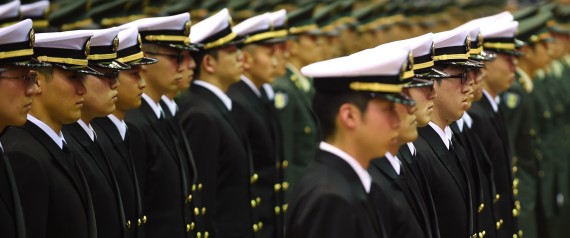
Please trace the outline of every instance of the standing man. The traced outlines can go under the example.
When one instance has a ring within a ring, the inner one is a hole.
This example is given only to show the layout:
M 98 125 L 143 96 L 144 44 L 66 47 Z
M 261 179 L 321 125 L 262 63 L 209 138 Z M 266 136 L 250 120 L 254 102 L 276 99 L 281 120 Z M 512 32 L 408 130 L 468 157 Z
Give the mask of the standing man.
M 472 131 L 478 136 L 492 164 L 494 181 L 496 188 L 496 193 L 493 201 L 497 210 L 495 225 L 498 237 L 506 237 L 521 236 L 516 230 L 515 215 L 519 216 L 518 211 L 515 207 L 515 199 L 513 195 L 513 173 L 510 147 L 504 119 L 498 105 L 498 95 L 509 88 L 514 79 L 514 64 L 515 56 L 520 54 L 515 47 L 514 35 L 519 22 L 500 22 L 494 21 L 483 25 L 481 30 L 484 40 L 484 49 L 497 54 L 496 58 L 492 61 L 484 62 L 487 74 L 483 82 L 483 95 L 481 100 L 473 103 L 468 113 L 473 120 Z
M 23 50 L 27 53 L 21 56 L 4 56 L 0 57 L 0 68 L 2 68 L 0 75 L 0 133 L 2 133 L 10 126 L 22 126 L 26 121 L 26 115 L 30 111 L 32 104 L 32 97 L 40 91 L 36 80 L 37 72 L 30 72 L 30 68 L 38 64 L 32 62 L 33 51 L 30 45 L 22 48 L 11 48 L 10 51 L 15 50 Z M 26 238 L 26 229 L 23 209 L 11 164 L 7 156 L 4 155 L 4 149 L 0 142 L 0 221 L 0 228 L 3 237 L 10 238 Z M 32 20 L 25 20 L 10 26 L 0 29 L 0 37 L 4 45 L 19 42 L 29 42 L 33 44 L 33 39 L 30 39 L 30 32 L 32 32 Z
M 145 56 L 157 57 L 158 62 L 154 64 L 143 65 L 140 72 L 146 86 L 142 95 L 143 99 L 139 108 L 127 112 L 125 118 L 128 123 L 132 123 L 140 130 L 147 134 L 148 142 L 148 151 L 145 163 L 144 184 L 140 184 L 143 196 L 143 207 L 148 221 L 145 225 L 146 236 L 150 238 L 157 237 L 182 237 L 191 236 L 198 233 L 192 230 L 193 216 L 198 216 L 206 211 L 194 212 L 200 208 L 193 208 L 191 202 L 193 198 L 191 182 L 195 172 L 191 170 L 181 148 L 177 138 L 170 132 L 164 110 L 160 104 L 162 96 L 178 89 L 178 83 L 188 66 L 191 59 L 185 52 L 189 47 L 186 43 L 190 32 L 190 17 L 188 13 L 183 13 L 175 16 L 148 18 L 138 20 L 121 26 L 125 28 L 137 26 L 142 40 L 142 49 Z M 200 231 L 200 235 L 206 231 Z
M 140 75 L 142 65 L 155 64 L 157 60 L 144 57 L 139 40 L 138 28 L 132 27 L 120 31 L 118 35 L 119 42 L 116 60 L 131 67 L 127 70 L 120 70 L 118 76 L 117 99 L 114 104 L 116 109 L 109 116 L 92 119 L 92 124 L 99 143 L 108 156 L 119 185 L 128 232 L 126 238 L 145 237 L 143 224 L 148 221 L 144 211 L 141 190 L 144 183 L 144 169 L 147 144 L 146 136 L 132 124 L 127 125 L 124 119 L 127 110 L 137 109 L 140 105 L 145 84 Z
M 301 70 L 305 75 L 313 77 L 317 92 L 314 102 L 315 111 L 321 122 L 324 140 L 320 145 L 314 161 L 303 173 L 298 185 L 292 192 L 289 209 L 286 220 L 286 237 L 302 238 L 307 237 L 388 237 L 374 202 L 375 196 L 390 196 L 386 194 L 380 194 L 366 170 L 371 160 L 381 156 L 389 150 L 397 139 L 400 121 L 395 112 L 395 102 L 414 105 L 413 101 L 402 95 L 402 82 L 413 76 L 413 72 L 401 68 L 408 63 L 409 50 L 385 50 L 381 53 L 392 56 L 383 58 L 367 53 L 320 62 L 305 67 Z
M 259 209 L 259 216 L 264 225 L 257 237 L 263 237 L 270 238 L 283 236 L 283 216 L 282 207 L 284 200 L 284 194 L 282 188 L 284 184 L 283 178 L 282 155 L 282 137 L 278 119 L 274 108 L 264 85 L 272 83 L 277 65 L 276 50 L 275 42 L 281 41 L 282 33 L 283 32 L 272 30 L 270 14 L 266 13 L 248 19 L 232 28 L 238 36 L 244 39 L 242 50 L 243 54 L 243 73 L 239 82 L 231 85 L 228 91 L 228 96 L 236 103 L 241 105 L 245 111 L 239 114 L 236 123 L 243 129 L 250 143 L 254 169 L 259 175 L 259 181 L 253 185 L 253 192 L 260 197 L 262 202 L 257 205 Z
M 550 61 L 548 45 L 551 39 L 546 27 L 548 15 L 537 16 L 521 19 L 517 31 L 517 38 L 525 43 L 520 49 L 522 55 L 517 58 L 517 65 L 515 79 L 510 87 L 502 96 L 502 103 L 500 109 L 503 113 L 508 131 L 508 137 L 512 147 L 513 164 L 517 169 L 513 182 L 513 193 L 518 199 L 515 203 L 515 208 L 520 213 L 518 218 L 519 226 L 525 237 L 559 237 L 547 233 L 548 227 L 552 227 L 553 222 L 557 220 L 554 202 L 559 189 L 555 186 L 556 174 L 560 167 L 558 159 L 562 154 L 554 157 L 554 144 L 559 142 L 552 140 L 546 138 L 560 131 L 553 123 L 544 121 L 542 110 L 547 110 L 554 102 L 547 99 L 551 88 L 561 88 L 556 85 L 550 84 L 558 80 L 551 80 L 546 84 L 543 79 L 535 88 L 534 79 L 538 78 L 538 71 L 546 69 Z M 544 141 L 548 145 L 542 145 L 539 138 Z M 540 175 L 539 171 L 549 171 Z M 560 147 L 557 151 L 564 151 Z M 535 118 L 530 121 L 526 118 Z
M 86 91 L 82 82 L 87 74 L 102 75 L 87 66 L 88 60 L 90 32 L 61 32 L 59 33 L 44 33 L 35 35 L 34 56 L 41 62 L 49 63 L 52 67 L 38 68 L 38 83 L 42 92 L 33 97 L 34 105 L 27 117 L 28 120 L 24 126 L 19 128 L 10 128 L 2 138 L 2 142 L 7 155 L 12 158 L 12 163 L 24 211 L 28 237 L 96 238 L 97 234 L 94 212 L 88 185 L 76 158 L 74 158 L 61 132 L 62 125 L 73 123 L 80 119 Z
M 125 216 L 119 186 L 114 172 L 111 167 L 109 159 L 98 143 L 97 137 L 90 123 L 94 118 L 108 115 L 114 111 L 118 84 L 117 79 L 119 70 L 130 69 L 127 65 L 114 61 L 118 44 L 118 27 L 104 30 L 90 31 L 93 35 L 90 40 L 91 44 L 91 51 L 88 57 L 89 65 L 105 75 L 101 76 L 87 76 L 83 83 L 86 90 L 84 105 L 81 111 L 81 119 L 74 123 L 65 125 L 62 130 L 67 143 L 78 161 L 87 181 L 91 194 L 97 222 L 97 232 L 99 236 L 113 238 L 121 238 L 129 230 Z
M 433 81 L 417 78 L 413 78 L 406 82 L 403 91 L 406 95 L 412 98 L 416 103 L 414 107 L 396 104 L 396 111 L 402 123 L 399 130 L 398 142 L 383 157 L 372 160 L 368 170 L 376 184 L 386 193 L 391 194 L 388 205 L 384 204 L 384 212 L 382 208 L 382 200 L 376 201 L 376 205 L 379 206 L 379 213 L 387 224 L 387 234 L 391 237 L 439 237 L 437 223 L 433 209 L 433 205 L 430 201 L 431 197 L 427 197 L 421 193 L 419 182 L 411 169 L 409 161 L 403 161 L 403 156 L 407 160 L 412 160 L 410 149 L 406 143 L 411 143 L 417 139 L 417 126 L 426 126 L 431 117 L 431 109 L 435 95 L 433 88 Z M 427 78 L 432 74 L 431 69 L 433 65 L 433 33 L 414 38 L 381 45 L 374 49 L 381 53 L 381 49 L 396 48 L 411 48 L 414 58 L 413 68 L 415 75 Z M 396 155 L 403 149 L 405 156 Z
M 473 82 L 466 72 L 468 67 L 483 67 L 468 59 L 470 47 L 470 41 L 469 32 L 465 30 L 452 30 L 434 34 L 435 53 L 434 60 L 436 69 L 446 74 L 435 78 L 434 89 L 437 96 L 434 100 L 433 113 L 428 126 L 418 129 L 419 137 L 414 143 L 417 150 L 417 165 L 422 169 L 428 188 L 422 188 L 424 193 L 432 193 L 440 233 L 442 238 L 450 237 L 471 237 L 474 233 L 473 225 L 472 192 L 473 182 L 465 152 L 462 146 L 452 138 L 452 133 L 449 125 L 460 118 L 468 107 L 468 99 L 472 91 Z
M 202 211 L 209 210 L 205 215 L 206 227 L 213 237 L 253 237 L 264 225 L 256 217 L 257 204 L 263 201 L 252 193 L 252 185 L 259 181 L 259 175 L 254 170 L 248 138 L 235 120 L 240 113 L 244 113 L 240 105 L 234 102 L 225 94 L 231 85 L 238 82 L 242 73 L 242 57 L 241 52 L 237 45 L 236 34 L 233 29 L 228 9 L 224 9 L 210 17 L 192 26 L 191 43 L 200 44 L 201 48 L 196 57 L 198 77 L 192 83 L 188 97 L 184 98 L 180 104 L 180 112 L 179 119 L 182 126 L 192 148 L 199 173 L 198 180 L 203 186 L 203 199 L 205 206 Z
M 287 16 L 288 31 L 291 38 L 286 44 L 286 51 L 289 57 L 285 76 L 276 78 L 273 84 L 275 92 L 275 105 L 277 109 L 283 135 L 283 144 L 284 158 L 282 166 L 286 167 L 285 179 L 287 183 L 282 189 L 289 191 L 289 187 L 293 187 L 303 171 L 313 159 L 318 146 L 319 132 L 316 119 L 311 108 L 311 104 L 314 91 L 311 80 L 300 73 L 298 69 L 321 59 L 321 46 L 316 35 L 318 29 L 312 17 L 314 7 L 310 5 L 291 12 Z

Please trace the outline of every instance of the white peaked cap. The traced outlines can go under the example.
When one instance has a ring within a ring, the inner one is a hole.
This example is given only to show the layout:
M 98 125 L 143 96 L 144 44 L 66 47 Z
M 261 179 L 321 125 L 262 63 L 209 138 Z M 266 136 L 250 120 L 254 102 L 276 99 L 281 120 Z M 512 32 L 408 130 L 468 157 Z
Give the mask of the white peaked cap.
M 47 1 L 39 1 L 33 3 L 21 5 L 20 9 L 24 18 L 28 17 L 32 17 L 43 16 L 45 12 L 49 7 L 51 2 Z
M 90 40 L 91 47 L 92 46 L 107 46 L 112 44 L 115 38 L 118 34 L 120 30 L 117 26 L 112 28 L 96 30 L 77 30 L 74 32 L 91 32 L 93 35 Z
M 247 19 L 232 28 L 235 33 L 239 36 L 241 37 L 249 35 L 252 33 L 256 33 L 262 31 L 266 31 L 270 29 L 271 28 L 270 15 L 269 13 L 263 13 L 265 14 L 258 15 Z
M 412 38 L 393 42 L 377 46 L 377 48 L 390 47 L 400 47 L 406 49 L 408 49 L 412 51 L 414 57 L 416 57 L 431 54 L 432 52 L 433 40 L 434 34 L 430 32 L 426 34 Z
M 433 38 L 434 44 L 436 49 L 441 48 L 459 46 L 465 45 L 466 39 L 469 35 L 469 31 L 465 29 L 455 29 L 451 30 L 437 33 L 435 33 Z
M 284 27 L 286 23 L 287 19 L 287 11 L 284 9 L 270 13 L 270 20 L 272 24 L 275 28 Z
M 122 29 L 128 28 L 134 26 L 138 27 L 139 32 L 145 31 L 176 30 L 182 30 L 187 21 L 190 21 L 190 13 L 183 13 L 177 15 L 161 17 L 144 18 L 125 24 L 119 27 Z
M 43 33 L 39 33 L 35 35 L 35 47 L 38 48 L 40 47 L 45 48 L 55 48 L 64 49 L 81 50 L 84 48 L 85 44 L 94 34 L 90 31 L 67 31 L 65 32 Z
M 516 20 L 511 22 L 498 24 L 491 24 L 485 25 L 482 29 L 481 27 L 481 32 L 484 38 L 514 38 L 519 24 Z
M 349 56 L 332 59 L 311 64 L 302 68 L 301 71 L 303 75 L 316 78 L 321 77 L 346 77 L 369 76 L 385 76 L 400 75 L 402 72 L 402 67 L 408 60 L 409 54 L 409 50 L 400 48 L 394 48 L 392 49 L 372 49 L 353 54 Z M 381 57 L 386 55 L 391 57 Z
M 121 50 L 138 44 L 138 28 L 133 26 L 133 27 L 126 28 L 122 30 L 118 33 L 119 43 L 118 50 Z
M 10 2 L 0 5 L 0 19 L 5 19 L 14 18 L 19 16 L 20 6 L 21 5 L 19 0 L 15 0 L 15 1 Z
M 25 42 L 30 40 L 30 32 L 32 29 L 32 21 L 29 19 L 27 19 L 6 27 L 0 28 L 0 45 L 21 42 Z
M 191 43 L 200 43 L 207 38 L 229 27 L 230 27 L 231 17 L 229 12 L 226 7 L 219 12 L 199 22 L 192 26 L 190 35 Z

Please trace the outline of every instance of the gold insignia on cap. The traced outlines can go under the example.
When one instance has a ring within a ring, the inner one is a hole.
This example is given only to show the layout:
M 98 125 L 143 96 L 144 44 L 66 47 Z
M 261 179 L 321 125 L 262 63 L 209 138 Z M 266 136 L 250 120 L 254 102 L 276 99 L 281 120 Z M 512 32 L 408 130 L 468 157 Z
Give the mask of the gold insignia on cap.
M 191 23 L 190 21 L 186 21 L 184 28 L 184 34 L 185 36 L 189 36 L 191 27 Z
M 138 34 L 138 38 L 137 41 L 138 39 L 138 43 L 139 49 L 143 50 L 142 49 L 142 41 L 141 36 L 142 35 Z
M 481 32 L 479 32 L 477 36 L 477 47 L 479 48 L 483 46 L 483 37 Z
M 91 45 L 90 40 L 88 40 L 85 45 L 85 56 L 88 56 L 90 53 L 90 49 Z
M 407 70 L 408 71 L 412 70 L 413 69 L 414 61 L 413 54 L 411 50 L 408 55 Z
M 435 54 L 435 44 L 436 43 L 432 42 L 431 49 L 431 54 L 432 52 L 431 59 L 434 60 Z
M 31 29 L 29 33 L 29 39 L 30 47 L 33 48 L 35 43 L 35 34 L 33 29 Z
M 119 44 L 119 38 L 116 36 L 113 40 L 112 48 L 113 52 L 117 52 Z
M 234 25 L 234 24 L 233 20 L 231 16 L 230 17 L 229 15 L 228 20 L 230 27 L 233 27 Z
M 471 40 L 470 36 L 467 36 L 465 42 L 466 51 L 469 52 L 471 48 L 470 46 L 471 42 Z

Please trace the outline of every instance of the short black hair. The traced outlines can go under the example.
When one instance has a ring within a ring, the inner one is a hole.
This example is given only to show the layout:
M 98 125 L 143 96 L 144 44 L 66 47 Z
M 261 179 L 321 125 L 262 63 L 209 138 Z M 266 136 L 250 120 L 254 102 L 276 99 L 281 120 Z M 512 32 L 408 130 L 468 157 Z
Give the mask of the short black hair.
M 365 115 L 367 108 L 368 102 L 372 99 L 364 93 L 358 92 L 317 92 L 314 97 L 313 102 L 313 109 L 316 116 L 319 121 L 323 139 L 328 139 L 332 137 L 336 131 L 336 117 L 342 104 L 348 103 L 354 105 Z
M 194 70 L 194 75 L 199 75 L 200 73 L 200 69 L 202 62 L 202 61 L 206 55 L 210 55 L 211 56 L 215 59 L 218 59 L 219 53 L 219 49 L 221 48 L 212 48 L 214 49 L 202 50 L 201 50 L 195 53 L 192 53 L 190 54 L 193 58 L 196 64 L 196 66 Z

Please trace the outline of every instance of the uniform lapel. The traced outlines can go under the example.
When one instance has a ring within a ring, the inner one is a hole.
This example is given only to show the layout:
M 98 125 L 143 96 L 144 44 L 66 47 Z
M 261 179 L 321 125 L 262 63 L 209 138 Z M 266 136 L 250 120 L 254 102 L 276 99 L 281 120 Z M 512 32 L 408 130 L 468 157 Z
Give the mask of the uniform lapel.
M 430 147 L 435 152 L 437 156 L 439 161 L 443 164 L 447 171 L 451 176 L 461 192 L 464 196 L 463 197 L 465 201 L 463 202 L 467 202 L 467 198 L 465 196 L 466 192 L 464 190 L 458 177 L 456 177 L 461 175 L 456 173 L 460 171 L 454 171 L 453 167 L 456 166 L 452 163 L 456 163 L 455 156 L 451 154 L 452 152 L 448 150 L 441 138 L 429 125 L 425 127 L 417 129 L 419 130 L 421 136 L 425 138 Z

